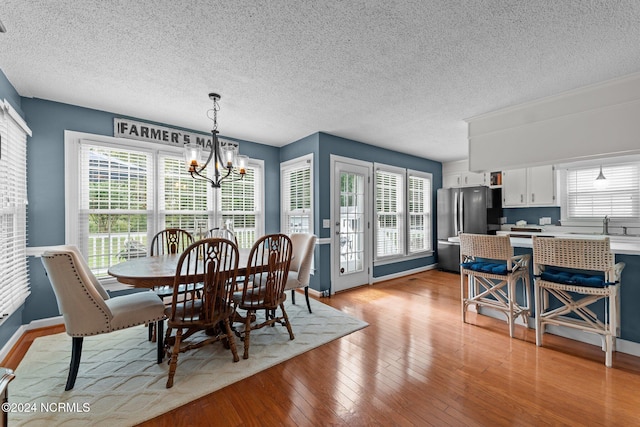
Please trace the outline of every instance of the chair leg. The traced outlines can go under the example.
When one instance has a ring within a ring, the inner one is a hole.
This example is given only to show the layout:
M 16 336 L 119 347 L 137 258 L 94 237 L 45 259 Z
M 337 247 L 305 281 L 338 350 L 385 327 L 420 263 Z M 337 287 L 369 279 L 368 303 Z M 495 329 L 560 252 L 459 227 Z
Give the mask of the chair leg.
M 516 289 L 516 285 L 515 280 L 509 279 L 507 284 L 508 292 L 508 325 L 510 337 L 513 338 L 514 332 L 514 303 L 516 296 L 515 287 Z
M 543 298 L 542 294 L 544 290 L 540 288 L 536 282 L 534 282 L 534 288 L 535 320 L 535 324 L 536 332 L 535 330 L 536 340 L 536 345 L 541 347 L 542 343 L 542 338 L 544 331 L 543 329 L 544 327 L 541 320 L 542 315 L 545 310 L 545 306 L 543 306 Z
M 176 328 L 175 342 L 172 349 L 171 358 L 169 364 L 169 368 L 168 379 L 166 384 L 166 388 L 171 388 L 173 385 L 173 381 L 175 373 L 177 366 L 177 361 L 180 350 L 182 332 L 182 328 Z
M 251 310 L 247 310 L 246 318 L 245 319 L 244 342 L 244 348 L 243 359 L 248 359 L 249 355 L 250 338 L 251 324 L 251 316 L 253 312 Z
M 234 362 L 238 362 L 239 361 L 239 357 L 237 351 L 237 350 L 234 333 L 233 333 L 229 319 L 227 318 L 228 319 L 224 319 L 224 326 L 226 330 L 227 340 L 233 356 L 233 360 Z
M 295 304 L 295 289 L 291 289 L 291 294 L 292 304 L 296 305 Z
M 305 296 L 308 309 L 309 313 L 312 313 L 311 306 L 310 308 L 309 293 L 309 289 L 307 285 L 304 289 L 305 291 Z
M 72 350 L 71 359 L 68 377 L 67 382 L 65 387 L 65 391 L 71 390 L 74 386 L 78 371 L 81 357 L 82 347 L 83 341 L 83 337 L 72 337 Z
M 156 322 L 155 331 L 156 329 L 157 352 L 157 362 L 158 364 L 162 363 L 164 354 L 164 343 L 163 334 L 164 324 L 164 320 L 160 320 Z
M 153 324 L 151 321 L 148 325 L 148 340 L 151 341 L 153 340 L 153 335 L 154 329 Z
M 294 336 L 288 317 L 284 307 L 284 303 L 281 303 L 280 306 L 283 316 L 284 321 L 288 331 L 289 332 L 290 340 L 294 340 Z

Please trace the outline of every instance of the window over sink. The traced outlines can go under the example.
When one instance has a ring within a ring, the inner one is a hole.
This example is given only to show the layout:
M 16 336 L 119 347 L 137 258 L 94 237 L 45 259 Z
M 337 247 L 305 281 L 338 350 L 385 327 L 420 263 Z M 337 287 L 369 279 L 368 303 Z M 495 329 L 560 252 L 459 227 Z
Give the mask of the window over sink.
M 605 217 L 614 221 L 620 226 L 640 226 L 640 160 L 614 163 L 609 160 L 602 163 L 577 166 L 569 166 L 565 169 L 561 169 L 562 213 L 562 220 L 563 224 L 574 222 L 600 224 L 604 221 Z M 601 168 L 607 184 L 603 187 L 598 187 L 595 182 L 600 173 Z

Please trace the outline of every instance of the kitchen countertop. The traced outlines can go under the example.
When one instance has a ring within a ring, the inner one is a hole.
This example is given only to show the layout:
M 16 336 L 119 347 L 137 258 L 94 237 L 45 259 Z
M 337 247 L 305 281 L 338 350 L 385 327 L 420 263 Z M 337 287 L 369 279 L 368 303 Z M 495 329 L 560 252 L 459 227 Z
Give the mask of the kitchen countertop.
M 547 231 L 537 232 L 511 231 L 501 230 L 496 232 L 499 235 L 518 235 L 510 238 L 513 247 L 528 248 L 532 248 L 532 238 L 527 236 L 539 236 L 584 239 L 602 239 L 606 237 L 610 237 L 610 244 L 613 254 L 640 255 L 640 238 L 636 237 L 612 235 L 607 236 L 603 235 L 587 234 L 581 234 L 561 232 L 556 231 L 550 232 Z M 447 240 L 454 243 L 459 243 L 459 237 L 452 237 Z

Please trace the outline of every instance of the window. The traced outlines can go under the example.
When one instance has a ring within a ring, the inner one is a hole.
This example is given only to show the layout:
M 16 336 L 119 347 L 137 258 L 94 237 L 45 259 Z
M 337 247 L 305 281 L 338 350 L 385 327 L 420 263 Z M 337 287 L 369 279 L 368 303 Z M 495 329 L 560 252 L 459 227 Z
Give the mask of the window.
M 603 165 L 603 173 L 606 178 L 606 188 L 598 189 L 593 185 L 600 170 L 599 166 L 572 168 L 567 169 L 565 173 L 566 180 L 565 185 L 566 196 L 564 202 L 564 218 L 569 219 L 581 220 L 596 219 L 600 220 L 605 216 L 621 219 L 636 220 L 640 215 L 640 163 Z
M 281 216 L 282 220 L 281 229 L 285 234 L 296 233 L 313 233 L 313 208 L 312 204 L 313 196 L 312 169 L 313 154 L 289 161 L 281 164 L 281 191 L 282 197 Z
M 376 164 L 375 169 L 375 207 L 376 211 L 375 232 L 375 241 L 376 259 L 389 259 L 407 255 L 417 255 L 432 250 L 431 201 L 432 197 L 431 174 L 412 170 Z
M 206 181 L 193 179 L 187 171 L 184 165 L 184 159 L 175 156 L 161 155 L 160 162 L 161 177 L 159 194 L 163 195 L 160 200 L 160 223 L 164 224 L 163 228 L 180 228 L 191 231 L 195 238 L 203 238 L 210 228 L 208 224 L 213 223 L 212 210 L 212 204 L 208 192 L 209 185 Z
M 26 219 L 27 197 L 26 172 L 26 136 L 32 133 L 18 114 L 6 101 L 0 103 L 0 321 L 5 319 L 15 312 L 22 305 L 30 293 L 28 281 L 28 275 L 26 253 Z
M 431 197 L 432 193 L 431 182 L 431 174 L 414 171 L 408 171 L 408 211 L 409 221 L 408 253 L 414 253 L 421 252 L 430 250 L 432 246 L 431 228 Z
M 197 239 L 203 237 L 209 229 L 225 224 L 236 232 L 240 246 L 248 247 L 263 233 L 264 223 L 262 216 L 262 162 L 253 160 L 248 166 L 246 178 L 239 181 L 224 181 L 221 189 L 213 189 L 207 181 L 192 179 L 185 169 L 182 149 L 152 143 L 71 132 L 65 132 L 67 219 L 67 242 L 80 248 L 97 277 L 106 279 L 109 266 L 127 259 L 147 254 L 148 244 L 156 233 L 164 228 L 177 227 L 189 231 Z
M 264 220 L 262 213 L 262 195 L 264 191 L 261 177 L 263 168 L 256 163 L 251 162 L 248 166 L 244 179 L 236 181 L 223 181 L 220 189 L 218 203 L 221 213 L 220 224 L 234 231 L 240 248 L 250 248 L 253 244 L 262 234 Z
M 403 240 L 405 206 L 404 205 L 404 187 L 405 173 L 404 169 L 392 168 L 388 166 L 376 166 L 375 185 L 376 237 L 375 236 L 376 248 L 376 258 L 379 258 L 396 255 L 400 255 L 404 253 L 404 238 Z

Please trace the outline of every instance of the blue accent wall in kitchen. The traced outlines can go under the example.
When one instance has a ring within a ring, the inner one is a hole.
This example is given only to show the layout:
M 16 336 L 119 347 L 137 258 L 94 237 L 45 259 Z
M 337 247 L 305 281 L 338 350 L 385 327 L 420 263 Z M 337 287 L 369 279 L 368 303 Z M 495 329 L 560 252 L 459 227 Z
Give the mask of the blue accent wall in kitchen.
M 528 225 L 535 225 L 539 224 L 539 219 L 542 217 L 551 217 L 551 225 L 557 225 L 561 218 L 560 207 L 530 207 L 526 208 L 503 208 L 503 214 L 507 219 L 507 224 L 514 224 L 520 220 L 525 220 Z

